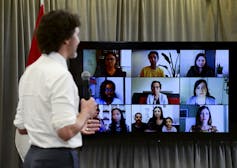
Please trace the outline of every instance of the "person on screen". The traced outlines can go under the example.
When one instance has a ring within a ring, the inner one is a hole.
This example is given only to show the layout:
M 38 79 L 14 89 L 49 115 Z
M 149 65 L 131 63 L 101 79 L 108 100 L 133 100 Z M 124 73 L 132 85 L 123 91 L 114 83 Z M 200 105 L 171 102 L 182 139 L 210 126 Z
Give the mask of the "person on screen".
M 161 90 L 161 83 L 158 81 L 153 81 L 151 84 L 151 88 L 152 94 L 149 94 L 147 97 L 146 103 L 149 104 L 168 104 L 168 100 L 167 95 L 164 94 L 160 92 Z
M 157 106 L 156 105 L 153 109 L 153 116 L 149 119 L 148 124 L 148 128 L 150 131 L 161 132 L 162 132 L 162 128 L 165 124 L 165 121 L 163 115 L 163 111 L 161 107 Z
M 111 115 L 112 115 L 111 119 L 112 121 L 110 125 L 109 123 L 109 127 L 108 132 L 111 133 L 127 133 L 129 129 L 128 130 L 128 126 L 125 121 L 125 118 L 124 118 L 122 110 L 118 108 L 114 108 L 113 110 L 112 108 Z
M 177 132 L 176 126 L 175 128 L 172 124 L 173 124 L 173 119 L 171 117 L 167 117 L 166 119 L 165 117 L 165 124 L 162 128 L 162 132 Z
M 193 93 L 194 95 L 187 100 L 186 104 L 200 105 L 209 104 L 215 104 L 216 102 L 215 103 L 215 99 L 214 97 L 210 95 L 208 87 L 206 80 L 202 79 L 198 80 L 197 80 L 194 85 Z
M 116 67 L 117 62 L 117 58 L 115 53 L 111 52 L 107 52 L 109 53 L 106 53 L 104 60 L 104 67 L 101 67 L 101 71 L 96 71 L 96 72 L 95 76 L 108 77 L 125 77 L 126 75 L 126 73 L 119 68 Z
M 150 61 L 150 66 L 147 66 L 143 68 L 142 69 L 140 73 L 140 77 L 165 77 L 165 75 L 162 69 L 158 67 L 157 62 L 158 64 L 159 59 L 159 55 L 158 52 L 154 51 L 151 51 L 148 55 L 149 63 Z
M 217 128 L 215 127 L 217 126 L 212 126 L 212 119 L 210 111 L 208 107 L 206 106 L 200 106 L 196 114 L 196 124 L 191 127 L 190 132 L 218 132 Z
M 99 115 L 100 111 L 98 103 L 97 106 L 97 110 L 96 108 L 97 115 L 93 118 L 99 120 L 100 122 L 100 127 L 98 131 L 96 132 L 105 132 L 106 130 L 106 128 L 104 122 L 100 117 Z
M 215 75 L 214 71 L 211 67 L 207 65 L 206 57 L 204 53 L 198 53 L 196 57 L 194 62 L 194 66 L 191 66 L 189 70 L 188 71 L 186 76 L 189 77 L 214 77 Z
M 103 81 L 100 87 L 100 98 L 97 98 L 96 101 L 98 104 L 110 105 L 108 104 L 122 104 L 122 101 L 121 100 L 117 98 L 115 91 L 116 90 L 115 83 L 113 81 L 109 80 L 104 80 L 106 81 Z
M 49 167 L 62 168 L 68 167 L 75 168 L 79 168 L 78 147 L 82 146 L 82 137 L 81 133 L 86 134 L 93 134 L 98 130 L 100 125 L 98 120 L 92 119 L 96 114 L 96 103 L 93 97 L 88 100 L 82 99 L 80 102 L 80 112 L 78 112 L 79 104 L 78 89 L 67 67 L 67 60 L 77 57 L 77 48 L 80 42 L 79 38 L 80 26 L 80 21 L 77 15 L 63 10 L 55 10 L 49 12 L 43 16 L 36 32 L 36 37 L 42 54 L 33 64 L 29 65 L 22 76 L 19 83 L 19 98 L 16 115 L 15 114 L 14 124 L 18 129 L 20 134 L 28 134 L 31 146 L 24 159 L 23 168 Z
M 143 132 L 148 128 L 146 123 L 142 122 L 142 114 L 139 112 L 137 112 L 134 116 L 135 123 L 132 123 L 132 132 L 139 133 L 139 132 Z

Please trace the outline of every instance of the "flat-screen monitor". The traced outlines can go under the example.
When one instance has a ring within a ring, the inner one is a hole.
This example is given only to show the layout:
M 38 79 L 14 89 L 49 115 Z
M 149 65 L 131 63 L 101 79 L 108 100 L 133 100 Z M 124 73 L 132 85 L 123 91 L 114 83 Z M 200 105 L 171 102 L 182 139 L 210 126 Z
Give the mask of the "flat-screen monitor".
M 96 134 L 101 136 L 108 135 L 144 136 L 155 135 L 162 137 L 169 135 L 180 137 L 195 137 L 199 136 L 206 137 L 237 137 L 237 106 L 235 100 L 236 92 L 234 88 L 236 85 L 234 73 L 237 69 L 234 64 L 234 57 L 236 57 L 236 49 L 237 43 L 233 42 L 81 42 L 78 49 L 78 58 L 69 61 L 69 68 L 75 80 L 79 90 L 79 93 L 83 93 L 85 89 L 82 84 L 81 74 L 86 71 L 90 73 L 89 85 L 89 91 L 91 95 L 96 101 L 98 105 L 98 114 L 97 118 L 101 121 L 102 127 Z M 83 94 L 79 94 L 81 98 Z

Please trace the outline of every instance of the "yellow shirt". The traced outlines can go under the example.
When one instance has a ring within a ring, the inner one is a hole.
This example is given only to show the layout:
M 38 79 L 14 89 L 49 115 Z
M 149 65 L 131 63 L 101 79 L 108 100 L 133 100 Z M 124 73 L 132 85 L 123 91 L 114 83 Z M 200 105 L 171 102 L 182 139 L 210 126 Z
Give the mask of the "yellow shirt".
M 154 70 L 153 68 L 152 70 L 150 66 L 147 66 L 143 68 L 140 73 L 140 77 L 165 77 L 165 75 L 162 69 L 158 67 Z

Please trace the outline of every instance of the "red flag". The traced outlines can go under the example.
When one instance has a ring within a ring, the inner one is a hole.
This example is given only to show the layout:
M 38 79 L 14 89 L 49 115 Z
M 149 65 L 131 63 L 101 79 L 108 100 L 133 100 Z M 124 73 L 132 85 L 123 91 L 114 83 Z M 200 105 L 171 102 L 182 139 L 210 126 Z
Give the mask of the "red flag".
M 38 26 L 41 19 L 44 14 L 44 5 L 42 2 L 40 8 L 38 15 L 35 27 L 33 38 L 31 44 L 30 52 L 29 53 L 27 62 L 26 66 L 30 65 L 31 64 L 38 59 L 41 55 L 40 48 L 39 50 L 38 44 L 36 39 L 36 35 L 35 32 L 37 31 L 35 31 Z

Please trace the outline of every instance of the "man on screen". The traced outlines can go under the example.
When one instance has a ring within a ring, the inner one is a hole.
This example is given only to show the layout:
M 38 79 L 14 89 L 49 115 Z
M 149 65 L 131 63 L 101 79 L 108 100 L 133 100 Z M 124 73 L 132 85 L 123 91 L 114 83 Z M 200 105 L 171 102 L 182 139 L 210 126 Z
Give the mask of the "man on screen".
M 165 75 L 162 69 L 157 66 L 157 64 L 159 60 L 159 56 L 158 52 L 155 51 L 151 51 L 148 55 L 149 63 L 150 61 L 150 66 L 147 66 L 142 69 L 140 73 L 140 77 L 165 77 Z
M 25 157 L 23 167 L 25 168 L 48 167 L 63 168 L 68 167 L 75 168 L 79 168 L 78 157 L 78 147 L 82 146 L 82 140 L 81 133 L 88 134 L 93 134 L 98 130 L 100 125 L 98 120 L 92 119 L 96 114 L 96 102 L 92 97 L 88 100 L 82 99 L 81 102 L 80 113 L 78 113 L 79 100 L 77 87 L 67 67 L 67 60 L 76 57 L 76 52 L 80 41 L 79 39 L 80 23 L 78 16 L 62 10 L 52 11 L 42 17 L 37 32 L 37 38 L 40 50 L 43 53 L 39 59 L 28 67 L 22 76 L 19 83 L 19 99 L 14 124 L 21 133 L 28 133 L 30 140 L 31 146 Z
M 141 132 L 145 132 L 145 131 L 148 127 L 146 123 L 142 122 L 142 113 L 138 112 L 134 115 L 134 119 L 135 121 L 136 122 L 132 123 L 132 132 L 141 133 Z

